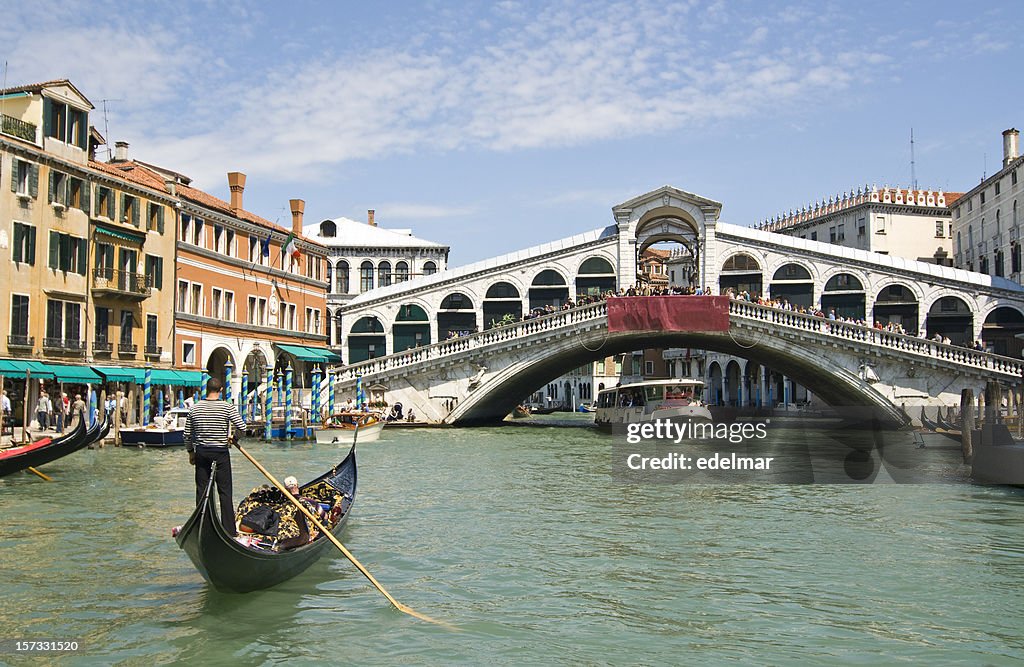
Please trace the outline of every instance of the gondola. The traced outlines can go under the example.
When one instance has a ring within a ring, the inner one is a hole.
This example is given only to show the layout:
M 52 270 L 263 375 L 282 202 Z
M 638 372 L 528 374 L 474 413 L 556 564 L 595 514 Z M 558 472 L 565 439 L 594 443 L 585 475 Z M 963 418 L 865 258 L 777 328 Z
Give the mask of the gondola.
M 930 431 L 937 432 L 939 427 L 935 422 L 928 419 L 926 413 L 925 408 L 926 407 L 922 406 L 920 420 L 923 427 Z
M 90 427 L 85 426 L 86 419 L 79 419 L 74 429 L 66 435 L 56 438 L 45 437 L 32 443 L 0 452 L 0 477 L 29 468 L 42 465 L 63 457 L 81 449 L 104 437 L 110 428 L 109 421 L 97 422 Z
M 202 576 L 216 589 L 225 592 L 243 593 L 270 587 L 287 580 L 303 572 L 318 559 L 324 550 L 332 548 L 331 541 L 321 534 L 311 542 L 289 550 L 277 551 L 243 545 L 227 534 L 221 522 L 216 500 L 216 490 L 212 475 L 204 498 L 177 534 L 176 539 L 180 548 L 186 552 Z M 343 460 L 331 470 L 300 487 L 300 493 L 304 493 L 314 485 L 324 482 L 348 499 L 342 506 L 342 511 L 330 531 L 337 537 L 342 533 L 354 502 L 357 478 L 355 446 L 353 446 Z

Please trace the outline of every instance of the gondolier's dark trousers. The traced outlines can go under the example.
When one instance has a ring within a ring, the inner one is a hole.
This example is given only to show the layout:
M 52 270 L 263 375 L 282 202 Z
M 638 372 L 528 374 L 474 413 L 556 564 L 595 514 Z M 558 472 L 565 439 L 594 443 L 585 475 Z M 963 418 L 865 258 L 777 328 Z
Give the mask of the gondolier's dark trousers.
M 197 447 L 195 451 L 195 466 L 196 498 L 197 506 L 203 502 L 212 471 L 212 464 L 216 461 L 217 467 L 215 482 L 218 492 L 222 523 L 226 532 L 231 536 L 236 536 L 235 516 L 232 498 L 232 475 L 230 459 L 230 452 L 228 448 Z

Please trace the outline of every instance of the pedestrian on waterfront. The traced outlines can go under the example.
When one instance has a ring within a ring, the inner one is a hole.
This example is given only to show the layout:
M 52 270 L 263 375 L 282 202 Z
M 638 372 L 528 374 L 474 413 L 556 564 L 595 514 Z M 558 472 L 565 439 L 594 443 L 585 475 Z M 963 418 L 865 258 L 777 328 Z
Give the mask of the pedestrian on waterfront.
M 189 411 L 184 430 L 184 437 L 191 464 L 195 465 L 196 499 L 197 505 L 201 504 L 211 477 L 213 463 L 217 464 L 215 481 L 219 495 L 222 524 L 226 532 L 231 536 L 236 535 L 234 508 L 232 500 L 232 476 L 230 460 L 229 428 L 233 426 L 237 431 L 244 432 L 246 425 L 234 403 L 219 400 L 223 384 L 219 378 L 211 378 L 207 386 L 207 398 L 196 402 Z
M 70 413 L 70 401 L 67 394 L 64 392 L 60 392 L 60 398 L 56 407 L 56 412 L 57 430 L 62 432 L 68 427 L 68 416 Z
M 41 390 L 37 403 L 36 410 L 37 420 L 39 424 L 39 428 L 43 430 L 47 429 L 49 424 L 48 417 L 52 410 L 52 403 L 49 398 L 47 392 Z
M 87 407 L 85 402 L 83 399 L 81 394 L 76 394 L 74 403 L 72 405 L 72 416 L 80 419 L 85 419 Z

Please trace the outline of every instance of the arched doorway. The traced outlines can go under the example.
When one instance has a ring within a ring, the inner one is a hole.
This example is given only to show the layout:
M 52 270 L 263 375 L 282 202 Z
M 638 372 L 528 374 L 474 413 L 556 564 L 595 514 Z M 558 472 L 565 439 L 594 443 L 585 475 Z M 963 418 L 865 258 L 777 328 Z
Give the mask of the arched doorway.
M 457 292 L 448 295 L 443 299 L 437 314 L 438 333 L 439 341 L 476 332 L 478 328 L 477 317 L 472 300 L 465 294 Z
M 726 294 L 730 288 L 737 294 L 745 291 L 755 298 L 762 295 L 763 285 L 763 279 L 760 265 L 754 257 L 746 253 L 737 253 L 726 260 L 721 269 L 719 280 L 719 294 Z
M 788 263 L 778 269 L 773 276 L 770 287 L 772 299 L 778 299 L 787 301 L 793 305 L 809 308 L 814 307 L 814 284 L 810 272 L 804 267 L 795 263 Z
M 973 314 L 967 303 L 961 298 L 954 296 L 946 296 L 939 299 L 930 307 L 926 322 L 926 331 L 929 338 L 939 335 L 949 339 L 952 345 L 961 345 L 968 343 L 973 343 Z
M 606 292 L 616 290 L 617 274 L 613 266 L 608 260 L 598 257 L 592 257 L 585 260 L 578 269 L 576 279 L 576 297 L 583 296 L 597 297 Z
M 726 367 L 723 393 L 726 406 L 739 406 L 741 387 L 741 370 L 739 364 L 736 360 L 731 360 Z
M 393 346 L 393 353 L 401 352 L 405 350 L 430 344 L 430 330 L 429 319 L 423 308 L 415 304 L 405 304 L 400 307 L 392 332 Z
M 529 290 L 529 306 L 531 311 L 538 308 L 542 309 L 548 306 L 559 308 L 569 299 L 569 291 L 565 278 L 555 270 L 547 269 L 540 272 L 534 279 Z
M 837 318 L 848 318 L 856 320 L 864 320 L 866 312 L 866 297 L 862 283 L 857 277 L 847 273 L 841 273 L 831 277 L 826 283 L 821 300 L 821 309 L 827 317 L 833 309 Z
M 367 316 L 358 320 L 353 326 L 348 335 L 349 356 L 348 363 L 352 364 L 386 355 L 386 339 L 384 327 L 376 317 Z
M 723 405 L 723 374 L 719 362 L 713 361 L 708 368 L 708 391 L 706 397 L 707 402 L 711 405 Z
M 1011 307 L 998 307 L 987 316 L 982 328 L 982 340 L 987 350 L 993 353 L 1020 359 L 1024 350 L 1024 345 L 1017 335 L 1024 335 L 1024 315 L 1018 309 Z
M 206 370 L 210 378 L 217 378 L 223 382 L 226 377 L 226 365 L 230 359 L 232 366 L 232 376 L 236 377 L 241 371 L 231 352 L 226 347 L 218 347 L 211 352 L 206 365 Z
M 913 292 L 909 287 L 899 284 L 894 284 L 886 287 L 878 293 L 873 308 L 872 316 L 874 323 L 878 323 L 884 326 L 888 324 L 901 325 L 908 334 L 917 335 L 919 317 L 917 300 Z
M 491 328 L 500 324 L 506 320 L 517 321 L 522 318 L 522 300 L 518 289 L 509 282 L 497 282 L 488 288 L 482 305 L 483 323 L 484 328 Z

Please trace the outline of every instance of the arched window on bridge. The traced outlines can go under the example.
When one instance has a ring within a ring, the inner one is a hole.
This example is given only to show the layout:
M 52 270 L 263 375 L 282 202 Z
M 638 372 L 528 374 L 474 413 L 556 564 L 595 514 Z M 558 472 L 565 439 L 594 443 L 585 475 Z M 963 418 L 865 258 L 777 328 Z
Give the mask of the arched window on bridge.
M 518 289 L 510 283 L 502 281 L 488 287 L 482 307 L 483 323 L 484 328 L 491 328 L 506 321 L 519 321 L 522 317 L 522 300 Z
M 851 318 L 855 320 L 864 320 L 866 312 L 866 297 L 862 283 L 856 276 L 848 273 L 840 273 L 831 277 L 826 283 L 821 300 L 821 308 L 827 317 L 833 309 L 837 318 Z
M 337 224 L 332 220 L 328 219 L 321 222 L 320 225 L 320 236 L 324 238 L 333 238 L 337 236 Z
M 569 298 L 569 292 L 564 276 L 552 269 L 547 269 L 540 272 L 533 280 L 529 292 L 529 304 L 530 310 L 543 309 L 547 306 L 552 306 L 557 309 L 561 307 Z
M 772 299 L 784 299 L 796 306 L 814 307 L 814 284 L 808 269 L 796 263 L 789 263 L 778 269 L 773 276 L 770 288 Z
M 592 257 L 585 260 L 581 265 L 577 273 L 576 282 L 576 295 L 599 296 L 607 291 L 616 291 L 617 275 L 613 266 L 608 260 L 600 257 Z
M 335 292 L 341 294 L 348 294 L 350 282 L 349 279 L 349 265 L 347 261 L 342 260 L 337 263 L 335 274 Z
M 386 355 L 386 339 L 384 327 L 376 317 L 366 316 L 356 321 L 349 333 L 348 338 L 349 358 L 347 363 L 351 364 Z
M 437 273 L 437 267 L 434 261 L 426 261 L 423 266 L 422 273 L 424 276 L 431 275 Z
M 763 295 L 763 279 L 760 265 L 754 257 L 746 253 L 737 253 L 725 261 L 720 272 L 719 283 L 720 293 L 725 294 L 730 287 L 737 294 L 746 291 L 753 297 L 757 297 Z
M 1024 346 L 1017 335 L 1024 335 L 1024 313 L 1013 307 L 1003 306 L 995 309 L 987 316 L 982 328 L 982 340 L 986 349 L 994 353 L 1019 359 L 1024 351 Z
M 373 263 L 367 260 L 362 263 L 360 267 L 360 292 L 365 292 L 374 288 L 374 267 Z
M 878 323 L 884 326 L 888 324 L 901 325 L 908 334 L 916 335 L 918 331 L 919 312 L 917 298 L 909 287 L 899 284 L 893 284 L 882 289 L 876 297 L 873 309 L 871 324 Z
M 334 264 L 329 258 L 325 263 L 326 273 L 326 278 L 328 293 L 332 289 L 334 284 L 333 277 L 333 270 Z
M 409 279 L 409 266 L 407 262 L 403 261 L 398 261 L 395 266 L 395 283 L 400 283 Z
M 390 262 L 386 261 L 381 261 L 378 266 L 378 287 L 385 287 L 392 284 L 392 268 Z
M 399 309 L 393 329 L 392 336 L 394 353 L 430 344 L 430 330 L 429 319 L 423 308 L 415 304 L 403 304 Z
M 974 344 L 973 331 L 973 314 L 967 303 L 961 298 L 954 296 L 946 296 L 938 299 L 929 310 L 926 322 L 926 331 L 929 338 L 938 335 L 949 338 L 953 345 Z
M 437 315 L 438 335 L 440 341 L 476 332 L 478 330 L 477 317 L 472 300 L 465 294 L 457 292 L 447 295 L 442 301 Z

